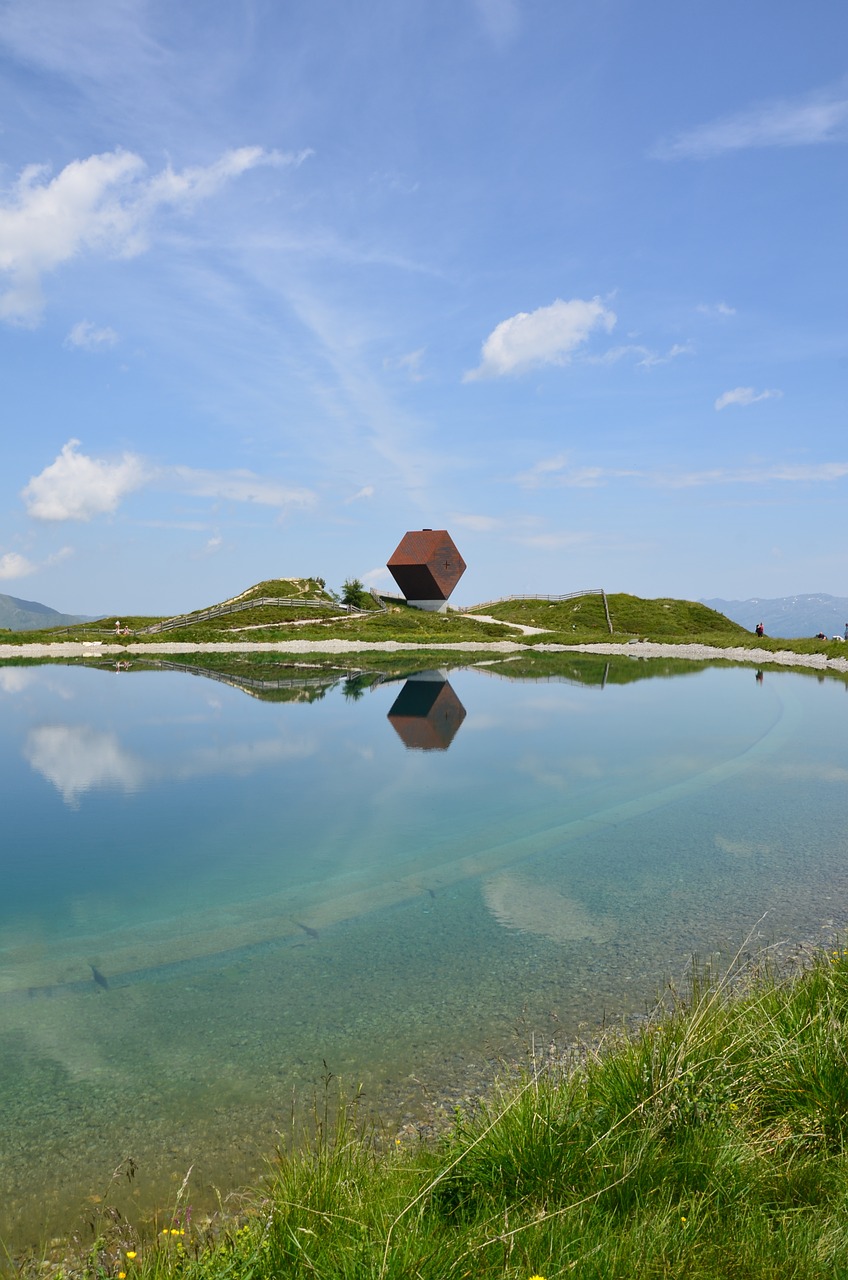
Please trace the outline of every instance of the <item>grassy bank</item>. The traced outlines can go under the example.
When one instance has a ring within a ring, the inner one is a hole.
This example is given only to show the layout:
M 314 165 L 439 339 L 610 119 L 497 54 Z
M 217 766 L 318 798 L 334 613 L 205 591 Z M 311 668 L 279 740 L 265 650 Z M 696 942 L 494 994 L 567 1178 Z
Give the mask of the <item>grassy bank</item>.
M 471 1277 L 698 1277 L 838 1277 L 848 1274 L 848 958 L 842 949 L 818 957 L 807 970 L 779 980 L 766 971 L 722 982 L 700 973 L 685 1000 L 668 991 L 662 1007 L 636 1034 L 608 1037 L 602 1046 L 535 1068 L 522 1083 L 509 1083 L 473 1116 L 458 1115 L 451 1133 L 435 1148 L 392 1144 L 388 1153 L 359 1133 L 349 1113 L 324 1110 L 305 1142 L 279 1155 L 265 1188 L 219 1228 L 191 1220 L 188 1191 L 146 1239 L 137 1237 L 102 1209 L 98 1221 L 99 1239 L 73 1269 L 79 1274 L 133 1280 L 317 1277 L 364 1280 Z
M 535 644 L 583 644 L 638 639 L 670 643 L 698 643 L 722 648 L 745 647 L 771 650 L 788 649 L 801 654 L 846 655 L 845 645 L 833 640 L 760 638 L 701 603 L 672 599 L 645 599 L 622 593 L 606 595 L 609 622 L 602 595 L 590 594 L 559 602 L 530 598 L 507 601 L 467 612 L 427 613 L 394 602 L 383 612 L 368 598 L 373 607 L 365 613 L 348 613 L 334 606 L 320 579 L 279 579 L 260 583 L 221 605 L 228 611 L 212 618 L 201 617 L 205 611 L 181 616 L 179 627 L 151 632 L 149 628 L 164 619 L 121 615 L 121 643 L 158 643 L 170 641 L 196 644 L 341 639 L 365 643 L 404 642 L 425 645 L 509 640 L 531 649 Z M 11 644 L 96 641 L 107 642 L 116 639 L 114 616 L 92 623 L 44 631 L 0 632 L 0 642 Z M 523 626 L 538 628 L 539 634 L 524 634 Z

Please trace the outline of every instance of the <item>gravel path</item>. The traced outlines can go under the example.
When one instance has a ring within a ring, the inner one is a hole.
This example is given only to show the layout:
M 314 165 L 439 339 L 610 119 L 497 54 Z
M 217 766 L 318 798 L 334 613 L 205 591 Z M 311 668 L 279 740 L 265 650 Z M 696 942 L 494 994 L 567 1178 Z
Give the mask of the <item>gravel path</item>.
M 844 672 L 848 671 L 848 657 L 829 658 L 823 654 L 796 654 L 789 650 L 775 652 L 754 648 L 723 648 L 694 644 L 664 644 L 638 641 L 623 644 L 605 643 L 582 645 L 538 644 L 530 648 L 515 641 L 495 641 L 421 644 L 395 641 L 373 642 L 328 639 L 323 641 L 292 640 L 273 642 L 208 643 L 204 644 L 179 642 L 82 644 L 69 642 L 23 645 L 0 645 L 0 659 L 19 657 L 75 658 L 104 655 L 125 657 L 129 654 L 167 654 L 272 652 L 294 654 L 324 653 L 337 654 L 372 652 L 388 653 L 421 650 L 466 653 L 488 652 L 497 653 L 569 652 L 605 654 L 637 658 L 670 657 L 696 661 L 715 659 L 743 662 L 759 666 L 773 664 Z

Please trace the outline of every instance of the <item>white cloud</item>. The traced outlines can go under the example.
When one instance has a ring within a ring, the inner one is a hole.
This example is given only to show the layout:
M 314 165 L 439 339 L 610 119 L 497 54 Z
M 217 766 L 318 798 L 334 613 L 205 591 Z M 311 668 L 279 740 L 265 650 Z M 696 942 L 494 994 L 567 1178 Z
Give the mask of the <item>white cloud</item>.
M 483 515 L 465 514 L 453 514 L 451 518 L 451 524 L 468 529 L 474 532 L 483 533 L 492 532 L 502 526 L 503 521 L 495 517 Z
M 421 371 L 421 364 L 426 351 L 426 347 L 423 347 L 395 358 L 386 358 L 383 363 L 383 367 L 388 370 L 396 369 L 407 373 L 410 381 L 419 382 L 424 380 L 424 375 Z
M 33 164 L 24 168 L 14 186 L 0 197 L 0 270 L 7 278 L 7 287 L 0 295 L 0 318 L 12 324 L 36 325 L 43 307 L 42 278 L 62 264 L 87 253 L 114 258 L 130 258 L 147 250 L 155 213 L 165 208 L 188 210 L 196 203 L 209 197 L 228 181 L 259 165 L 299 164 L 310 153 L 282 154 L 253 146 L 228 151 L 210 165 L 176 171 L 169 167 L 149 177 L 142 157 L 120 149 L 70 162 L 55 178 L 49 179 L 47 167 Z
M 515 480 L 519 487 L 528 490 L 557 487 L 584 488 L 596 487 L 609 478 L 617 478 L 639 476 L 639 472 L 623 469 L 608 469 L 597 466 L 569 466 L 569 455 L 560 454 L 553 457 L 541 460 L 528 470 L 517 474 Z
M 848 476 L 848 462 L 830 462 L 817 464 L 780 464 L 756 468 L 744 468 L 733 470 L 718 468 L 696 472 L 666 473 L 645 473 L 644 478 L 649 482 L 660 487 L 679 488 L 697 487 L 714 484 L 742 484 L 761 485 L 773 482 L 792 483 L 829 483 Z
M 351 496 L 344 501 L 348 504 L 361 500 L 370 499 L 375 494 L 375 487 L 369 484 L 364 486 Z
M 71 348 L 79 348 L 94 351 L 113 346 L 118 342 L 118 334 L 110 327 L 97 328 L 91 321 L 83 320 L 73 326 L 66 338 L 64 345 Z
M 649 351 L 636 363 L 641 367 L 650 368 L 668 363 L 680 356 L 694 353 L 694 346 L 688 342 L 683 344 L 674 344 L 665 354 L 661 354 Z
M 655 158 L 669 160 L 688 158 L 702 159 L 728 152 L 750 148 L 803 146 L 843 140 L 848 134 L 848 99 L 818 94 L 801 102 L 773 101 L 678 134 L 658 144 L 651 153 Z
M 224 545 L 224 540 L 220 534 L 214 534 L 204 542 L 199 552 L 192 552 L 192 559 L 204 559 L 209 556 L 215 556 Z
M 717 412 L 731 405 L 747 406 L 768 399 L 782 397 L 782 391 L 775 389 L 767 389 L 757 393 L 753 387 L 737 387 L 724 393 L 716 399 L 714 407 Z
M 683 344 L 674 344 L 664 354 L 641 344 L 630 343 L 610 348 L 601 354 L 582 356 L 585 363 L 599 365 L 614 364 L 628 356 L 639 357 L 635 362 L 635 367 L 651 368 L 669 363 L 682 355 L 693 354 L 695 349 L 690 341 Z
M 89 790 L 111 787 L 132 793 L 166 775 L 187 778 L 220 775 L 247 776 L 255 771 L 314 754 L 316 743 L 308 738 L 287 741 L 282 738 L 198 747 L 184 751 L 175 762 L 147 761 L 125 748 L 114 733 L 101 731 L 89 726 L 48 725 L 33 729 L 27 739 L 23 754 L 31 766 L 53 784 L 70 807 L 77 808 L 81 798 Z
M 144 487 L 171 488 L 188 495 L 224 501 L 246 502 L 279 508 L 309 506 L 315 499 L 310 490 L 288 487 L 245 470 L 215 471 L 178 466 L 156 467 L 137 455 L 126 453 L 116 460 L 91 457 L 79 452 L 80 442 L 73 438 L 64 446 L 55 461 L 30 480 L 21 493 L 29 515 L 40 520 L 89 520 L 98 515 L 113 514 L 126 496 Z M 70 554 L 70 549 L 63 549 L 59 556 Z
M 540 461 L 528 470 L 517 474 L 513 480 L 523 489 L 586 487 L 594 487 L 616 479 L 631 479 L 651 487 L 679 489 L 715 485 L 763 485 L 773 483 L 830 483 L 848 476 L 848 462 L 832 462 L 801 464 L 776 464 L 735 469 L 715 468 L 689 472 L 676 472 L 592 466 L 569 466 L 569 455 L 561 454 Z M 458 525 L 461 518 L 453 518 Z
M 74 548 L 66 545 L 62 547 L 56 552 L 49 555 L 45 563 L 48 567 L 52 567 L 63 562 L 74 555 Z
M 0 557 L 0 580 L 11 580 L 27 576 L 36 571 L 37 566 L 25 557 L 15 552 L 8 552 Z
M 697 304 L 696 309 L 699 313 L 711 316 L 717 315 L 723 317 L 735 316 L 736 309 L 722 301 L 715 304 Z
M 361 579 L 365 587 L 369 589 L 378 587 L 382 583 L 392 581 L 390 573 L 386 566 L 381 566 L 365 572 L 361 575 Z
M 194 496 L 229 501 L 245 502 L 273 507 L 308 506 L 314 501 L 314 496 L 310 490 L 285 487 L 277 482 L 264 479 L 247 470 L 219 471 L 196 469 L 179 466 L 159 470 L 157 476 L 163 481 L 173 484 L 183 492 Z
M 33 682 L 34 674 L 31 670 L 11 667 L 0 667 L 0 691 L 12 695 L 22 692 Z
M 279 738 L 195 748 L 182 756 L 176 768 L 177 775 L 182 778 L 204 777 L 218 775 L 247 777 L 259 770 L 278 765 L 289 760 L 303 759 L 315 754 L 317 747 L 312 739 L 305 737 L 290 741 Z
M 62 449 L 56 460 L 29 481 L 21 494 L 30 515 L 38 519 L 54 521 L 69 520 L 87 521 L 98 515 L 114 513 L 124 497 L 146 484 L 151 476 L 145 463 L 135 455 L 125 453 L 115 461 L 92 458 L 78 452 L 80 442 L 72 438 Z
M 545 533 L 520 537 L 515 540 L 521 545 L 542 551 L 553 551 L 562 550 L 582 545 L 592 541 L 595 535 L 587 532 L 575 532 L 571 533 Z
M 23 753 L 30 765 L 53 784 L 71 808 L 78 807 L 81 796 L 93 788 L 118 787 L 128 793 L 138 790 L 145 781 L 148 771 L 143 762 L 122 747 L 114 734 L 102 732 L 87 726 L 57 726 L 41 726 L 31 731 Z
M 574 299 L 567 301 L 558 299 L 550 305 L 529 313 L 521 312 L 499 323 L 483 344 L 481 363 L 477 368 L 466 373 L 463 380 L 468 381 L 523 372 L 531 368 L 547 364 L 562 365 L 568 363 L 574 351 L 587 341 L 593 331 L 599 329 L 610 332 L 616 323 L 616 317 L 597 297 L 591 300 Z
M 497 46 L 503 46 L 511 39 L 517 30 L 519 21 L 519 12 L 516 0 L 474 0 L 475 7 L 490 38 Z
M 0 556 L 0 580 L 10 580 L 31 575 L 45 567 L 53 567 L 61 563 L 74 554 L 73 548 L 66 546 L 47 556 L 46 560 L 39 564 L 16 552 L 10 552 Z

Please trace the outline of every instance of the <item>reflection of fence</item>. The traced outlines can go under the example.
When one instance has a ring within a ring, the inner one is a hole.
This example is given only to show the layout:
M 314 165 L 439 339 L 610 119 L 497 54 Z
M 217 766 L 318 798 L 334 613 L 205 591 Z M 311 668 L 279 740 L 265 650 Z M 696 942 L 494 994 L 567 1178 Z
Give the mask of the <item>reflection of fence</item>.
M 251 694 L 287 690 L 328 689 L 342 680 L 350 677 L 350 672 L 335 671 L 312 677 L 294 677 L 270 679 L 262 679 L 238 675 L 166 660 L 139 658 L 133 658 L 134 663 L 141 662 L 146 666 L 158 669 L 181 672 L 195 676 L 217 681 Z

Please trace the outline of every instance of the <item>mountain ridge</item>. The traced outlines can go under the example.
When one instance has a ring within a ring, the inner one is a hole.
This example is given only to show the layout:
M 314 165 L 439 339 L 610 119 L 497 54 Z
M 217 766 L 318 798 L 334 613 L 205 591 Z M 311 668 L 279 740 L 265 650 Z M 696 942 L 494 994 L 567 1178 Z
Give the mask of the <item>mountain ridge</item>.
M 764 624 L 766 634 L 778 637 L 793 638 L 812 637 L 823 631 L 828 636 L 843 636 L 848 619 L 848 597 L 835 596 L 824 593 L 799 593 L 795 595 L 776 598 L 753 597 L 746 600 L 702 599 L 702 603 L 724 614 L 732 620 L 752 631 L 759 621 Z
M 90 616 L 65 614 L 55 610 L 39 602 L 25 600 L 0 593 L 0 629 L 8 629 L 13 631 L 34 630 L 79 623 L 93 620 Z

